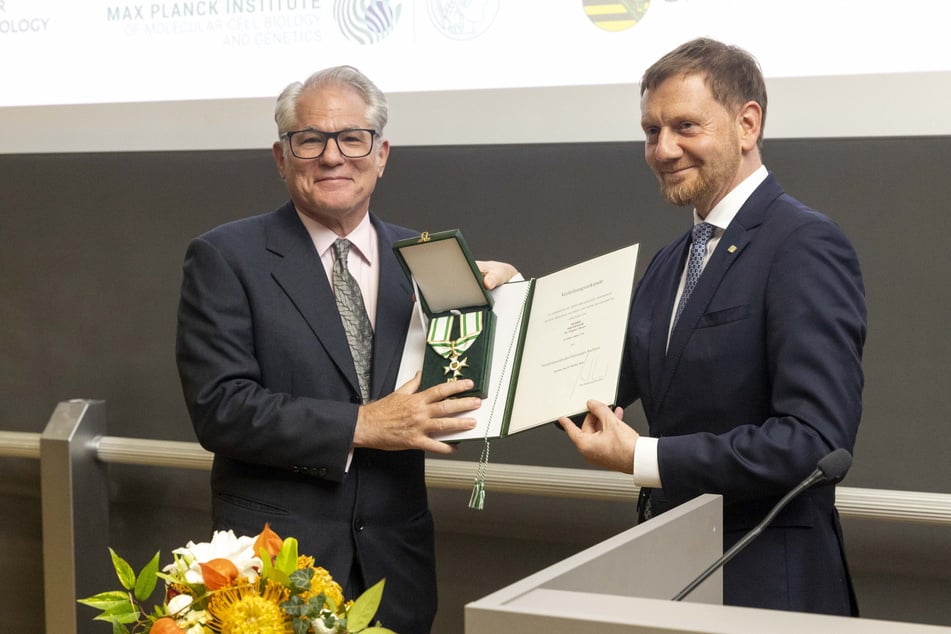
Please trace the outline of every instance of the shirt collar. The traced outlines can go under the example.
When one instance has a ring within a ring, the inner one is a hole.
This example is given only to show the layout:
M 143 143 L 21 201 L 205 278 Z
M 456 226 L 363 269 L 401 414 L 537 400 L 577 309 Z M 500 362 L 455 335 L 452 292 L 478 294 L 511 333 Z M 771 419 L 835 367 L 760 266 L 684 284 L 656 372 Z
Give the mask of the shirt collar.
M 707 215 L 706 219 L 701 219 L 694 210 L 693 215 L 695 224 L 706 222 L 711 224 L 721 231 L 727 228 L 742 206 L 768 175 L 768 170 L 762 165 L 740 183 L 723 198 Z
M 346 236 L 340 236 L 319 222 L 310 217 L 303 214 L 298 211 L 298 215 L 301 219 L 321 257 L 330 249 L 335 241 L 340 238 L 345 238 L 350 241 L 354 249 L 368 264 L 372 265 L 376 256 L 373 246 L 372 232 L 373 228 L 369 213 L 367 213 L 357 227 Z

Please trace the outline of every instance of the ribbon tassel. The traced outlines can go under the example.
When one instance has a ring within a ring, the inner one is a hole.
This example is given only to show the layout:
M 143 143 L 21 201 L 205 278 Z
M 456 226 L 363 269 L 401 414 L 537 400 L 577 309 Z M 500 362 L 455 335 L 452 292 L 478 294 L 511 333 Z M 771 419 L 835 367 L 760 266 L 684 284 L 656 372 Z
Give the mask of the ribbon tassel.
M 468 505 L 470 509 L 479 510 L 483 510 L 485 497 L 485 474 L 489 457 L 490 445 L 490 440 L 486 436 L 484 443 L 478 467 L 476 476 Z

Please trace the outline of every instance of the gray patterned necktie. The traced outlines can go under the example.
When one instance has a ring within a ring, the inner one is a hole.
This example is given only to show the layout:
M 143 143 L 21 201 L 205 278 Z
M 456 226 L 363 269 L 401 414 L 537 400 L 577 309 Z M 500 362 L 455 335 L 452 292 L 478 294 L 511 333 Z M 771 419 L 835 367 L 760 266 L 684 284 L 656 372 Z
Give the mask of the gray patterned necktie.
M 372 357 L 373 333 L 359 285 L 350 272 L 347 263 L 351 242 L 345 239 L 337 239 L 333 245 L 335 257 L 332 276 L 337 305 L 347 337 L 356 370 L 362 401 L 367 402 L 369 398 L 370 376 Z
M 706 251 L 707 244 L 713 234 L 715 228 L 712 224 L 703 222 L 694 226 L 692 230 L 692 239 L 687 266 L 687 274 L 684 289 L 676 310 L 673 324 L 676 325 L 689 297 L 697 283 L 703 268 L 703 261 Z

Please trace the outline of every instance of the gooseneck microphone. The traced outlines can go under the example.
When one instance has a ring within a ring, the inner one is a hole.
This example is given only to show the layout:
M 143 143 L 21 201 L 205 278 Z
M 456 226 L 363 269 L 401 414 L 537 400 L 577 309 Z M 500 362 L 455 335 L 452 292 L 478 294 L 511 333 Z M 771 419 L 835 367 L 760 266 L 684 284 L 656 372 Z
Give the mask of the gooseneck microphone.
M 771 510 L 764 519 L 672 599 L 679 602 L 717 570 L 722 567 L 758 536 L 788 502 L 805 490 L 818 482 L 838 482 L 843 478 L 850 467 L 852 462 L 852 455 L 845 449 L 839 448 L 826 455 L 818 462 L 817 467 L 811 474 L 782 498 Z

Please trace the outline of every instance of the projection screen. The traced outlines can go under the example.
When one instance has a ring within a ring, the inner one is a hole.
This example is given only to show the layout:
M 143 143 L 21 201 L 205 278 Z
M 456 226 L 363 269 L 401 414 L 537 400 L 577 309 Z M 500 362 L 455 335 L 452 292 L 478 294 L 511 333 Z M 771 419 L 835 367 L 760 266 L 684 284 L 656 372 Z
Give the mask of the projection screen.
M 250 148 L 270 145 L 275 134 L 271 114 L 274 97 L 288 83 L 329 65 L 348 64 L 359 67 L 391 97 L 391 126 L 386 130 L 391 142 L 411 145 L 639 140 L 637 82 L 645 67 L 676 45 L 696 36 L 709 36 L 744 47 L 757 56 L 768 79 L 771 98 L 768 136 L 811 137 L 947 134 L 946 111 L 951 99 L 951 48 L 944 43 L 951 4 L 940 0 L 825 0 L 819 3 L 784 0 L 195 0 L 139 2 L 88 0 L 0 0 L 0 116 L 4 129 L 0 152 L 95 151 Z

